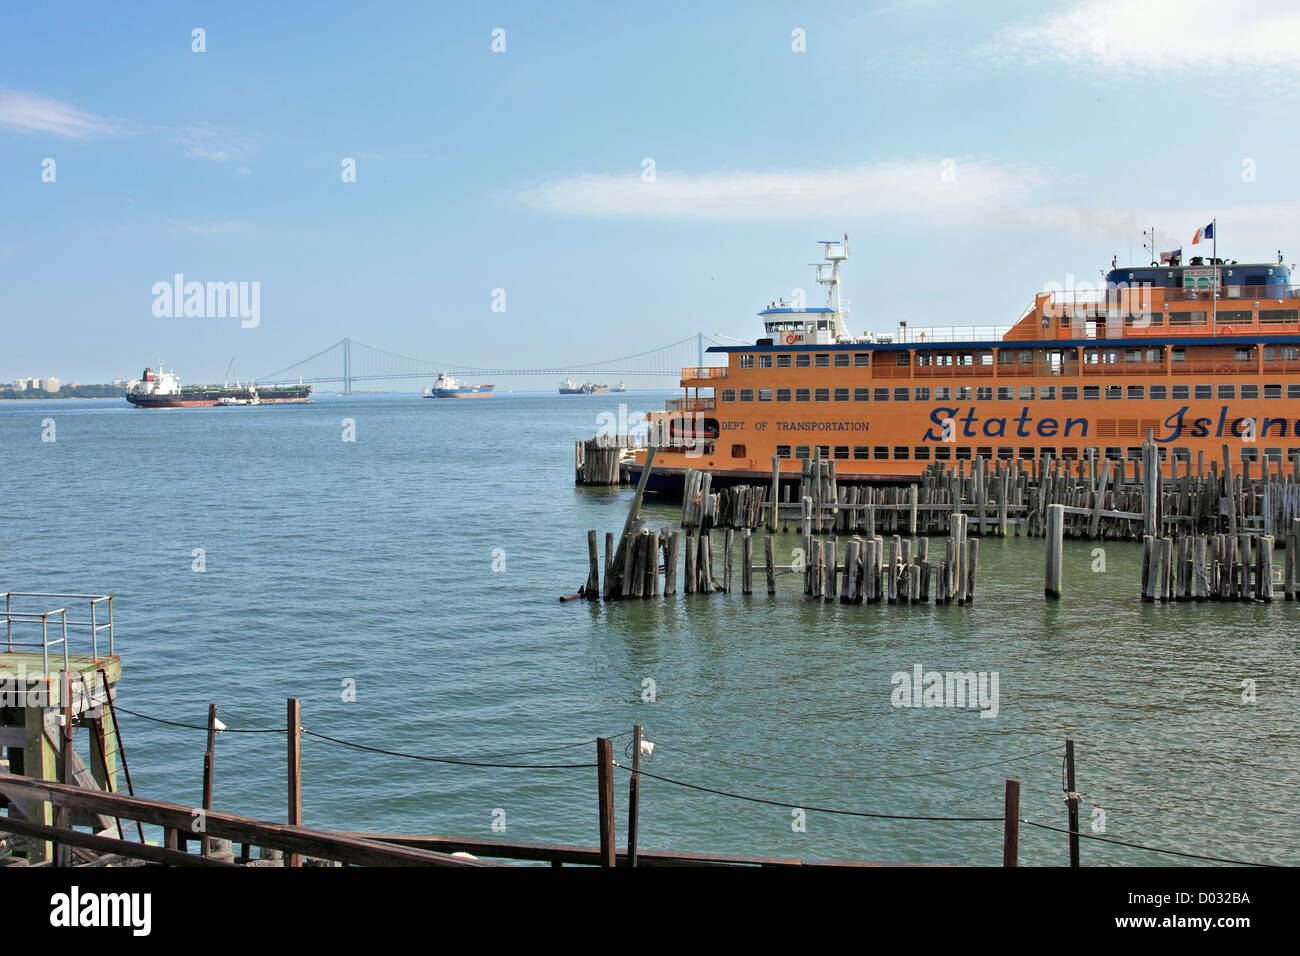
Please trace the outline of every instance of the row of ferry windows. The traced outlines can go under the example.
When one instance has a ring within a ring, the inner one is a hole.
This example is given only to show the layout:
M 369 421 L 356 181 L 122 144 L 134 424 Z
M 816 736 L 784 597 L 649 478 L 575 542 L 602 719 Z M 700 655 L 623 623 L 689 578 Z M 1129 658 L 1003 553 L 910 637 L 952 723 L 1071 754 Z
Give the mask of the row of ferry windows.
M 850 353 L 845 351 L 833 353 L 758 354 L 742 353 L 739 357 L 739 368 L 791 368 L 870 367 L 871 353 Z M 1163 361 L 1163 347 L 1140 349 L 1106 349 L 1084 348 L 1083 364 L 1137 364 L 1143 362 L 1157 364 Z M 915 364 L 919 366 L 964 367 L 995 365 L 994 353 L 988 349 L 974 352 L 949 353 L 925 351 L 916 351 Z M 1001 349 L 997 352 L 996 365 L 1033 365 L 1034 350 Z M 1300 346 L 1264 346 L 1264 361 L 1300 361 Z M 1255 360 L 1255 346 L 1235 348 L 1234 357 L 1237 362 L 1250 362 Z M 1170 358 L 1175 364 L 1187 361 L 1186 347 L 1171 347 Z M 893 353 L 895 366 L 909 366 L 909 352 L 900 350 Z M 880 361 L 886 361 L 882 353 Z
M 1058 396 L 1063 401 L 1083 400 L 1167 400 L 1254 399 L 1277 400 L 1283 397 L 1283 384 L 1217 384 L 1192 385 L 1159 385 L 1017 386 L 979 386 L 816 388 L 763 388 L 721 389 L 721 402 L 726 403 L 743 402 L 846 402 L 931 401 L 971 401 L 1008 401 L 1056 400 Z M 1287 384 L 1285 393 L 1287 399 L 1300 399 L 1300 384 Z
M 915 446 L 817 446 L 817 453 L 822 459 L 915 461 L 944 460 L 971 460 L 976 456 L 989 460 L 1033 460 L 1042 456 L 1072 460 L 1091 457 L 1117 459 L 1142 460 L 1143 449 L 1139 446 L 1084 447 L 1066 446 L 1016 447 L 968 446 L 939 444 Z M 1300 447 L 1283 448 L 1271 447 L 1262 450 L 1264 461 L 1278 462 L 1300 456 Z M 777 445 L 778 458 L 808 459 L 813 457 L 812 446 Z M 1241 449 L 1242 461 L 1258 461 L 1262 457 L 1260 448 Z M 1186 447 L 1175 447 L 1171 452 L 1175 461 L 1191 460 L 1191 449 Z M 1170 450 L 1162 447 L 1158 449 L 1162 461 L 1168 461 Z

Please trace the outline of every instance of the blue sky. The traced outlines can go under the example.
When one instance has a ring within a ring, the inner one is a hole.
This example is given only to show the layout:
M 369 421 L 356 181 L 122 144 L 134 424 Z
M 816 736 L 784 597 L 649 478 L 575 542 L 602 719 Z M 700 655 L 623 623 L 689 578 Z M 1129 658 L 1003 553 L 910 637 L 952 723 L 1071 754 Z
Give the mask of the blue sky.
M 853 329 L 1013 322 L 1044 284 L 1096 277 L 1113 255 L 1144 262 L 1141 229 L 1157 226 L 1162 248 L 1187 247 L 1196 228 L 1218 217 L 1221 255 L 1247 261 L 1300 252 L 1300 205 L 1294 187 L 1300 18 L 1287 3 L 1087 2 L 974 4 L 897 0 L 882 3 L 606 4 L 7 4 L 0 16 L 0 381 L 33 374 L 91 383 L 132 376 L 161 357 L 188 382 L 219 380 L 233 356 L 236 377 L 262 376 L 347 336 L 381 348 L 447 363 L 516 367 L 586 362 L 636 352 L 702 331 L 752 339 L 766 301 L 811 286 L 817 240 L 849 233 L 853 254 L 844 271 Z M 152 286 L 178 273 L 190 280 L 260 282 L 260 322 L 154 316 Z M 343 159 L 356 160 L 357 182 L 341 182 Z M 206 52 L 192 53 L 192 29 L 205 30 Z M 496 288 L 506 290 L 506 312 L 491 311 Z M 55 160 L 55 182 L 42 182 L 44 159 Z M 496 28 L 505 31 L 505 53 L 491 50 Z M 654 159 L 655 181 L 643 182 L 643 160 Z

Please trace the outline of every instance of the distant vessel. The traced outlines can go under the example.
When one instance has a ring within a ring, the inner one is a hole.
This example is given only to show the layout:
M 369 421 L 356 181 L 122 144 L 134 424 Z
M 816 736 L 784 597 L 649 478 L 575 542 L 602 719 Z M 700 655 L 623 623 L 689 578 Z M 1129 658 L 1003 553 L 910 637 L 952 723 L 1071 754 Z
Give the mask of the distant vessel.
M 459 383 L 457 379 L 445 372 L 440 374 L 432 387 L 423 391 L 424 398 L 461 398 L 490 397 L 494 388 L 493 384 L 479 385 L 466 385 Z
M 615 385 L 614 391 L 619 393 L 623 393 L 627 391 L 626 385 L 620 382 L 616 387 Z
M 151 368 L 145 369 L 140 380 L 129 383 L 126 398 L 130 404 L 141 408 L 205 407 L 293 403 L 297 404 L 309 402 L 312 392 L 311 385 L 279 386 L 265 386 L 258 390 L 252 383 L 233 385 L 183 386 L 175 372 L 165 371 L 160 361 L 157 373 Z
M 603 394 L 608 392 L 608 386 L 603 384 L 585 383 L 581 385 L 570 379 L 566 379 L 561 384 L 559 388 L 559 394 Z

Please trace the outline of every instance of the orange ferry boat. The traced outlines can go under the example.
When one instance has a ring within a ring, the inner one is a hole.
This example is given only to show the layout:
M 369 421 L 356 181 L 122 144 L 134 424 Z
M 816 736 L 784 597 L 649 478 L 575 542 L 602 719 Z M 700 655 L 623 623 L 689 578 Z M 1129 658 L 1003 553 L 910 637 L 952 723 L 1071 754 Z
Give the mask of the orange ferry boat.
M 1225 443 L 1237 448 L 1242 459 L 1275 465 L 1300 453 L 1300 296 L 1283 261 L 1250 264 L 1167 253 L 1167 264 L 1110 269 L 1104 289 L 1044 291 L 1011 327 L 920 329 L 901 323 L 895 334 L 850 335 L 846 321 L 848 303 L 840 298 L 840 264 L 848 258 L 848 238 L 823 242 L 826 263 L 816 264 L 818 282 L 829 288 L 825 307 L 777 301 L 761 312 L 765 332 L 753 345 L 713 346 L 707 351 L 726 355 L 726 365 L 682 369 L 684 396 L 649 416 L 659 446 L 647 489 L 679 493 L 687 468 L 710 470 L 714 486 L 771 481 L 773 457 L 793 481 L 813 455 L 835 460 L 840 481 L 912 483 L 929 464 L 974 459 L 1141 459 L 1141 443 L 1150 428 L 1163 461 L 1220 460 Z M 638 480 L 646 455 L 640 451 L 630 471 Z

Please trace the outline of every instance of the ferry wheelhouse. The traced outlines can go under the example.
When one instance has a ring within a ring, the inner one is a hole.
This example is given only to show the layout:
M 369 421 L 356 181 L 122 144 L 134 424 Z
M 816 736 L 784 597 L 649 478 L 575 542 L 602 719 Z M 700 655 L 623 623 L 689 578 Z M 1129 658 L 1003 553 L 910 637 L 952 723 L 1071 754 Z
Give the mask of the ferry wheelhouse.
M 1150 429 L 1164 462 L 1220 461 L 1226 444 L 1232 457 L 1277 467 L 1300 453 L 1300 296 L 1279 253 L 1276 263 L 1244 263 L 1200 256 L 1159 266 L 1111 267 L 1103 290 L 1042 292 L 1010 327 L 918 328 L 901 322 L 895 333 L 850 335 L 847 324 L 848 302 L 840 297 L 840 266 L 849 257 L 848 239 L 823 242 L 825 263 L 816 264 L 817 281 L 828 288 L 825 307 L 776 300 L 760 313 L 765 333 L 751 345 L 711 346 L 726 364 L 682 369 L 683 396 L 650 416 L 659 446 L 647 488 L 679 492 L 686 469 L 709 469 L 715 486 L 770 481 L 774 458 L 783 474 L 798 475 L 806 458 L 834 459 L 839 479 L 879 483 L 911 483 L 932 462 L 1056 458 L 1069 462 L 1091 458 L 1141 459 L 1141 444 Z M 637 479 L 646 455 L 639 452 L 631 475 Z

